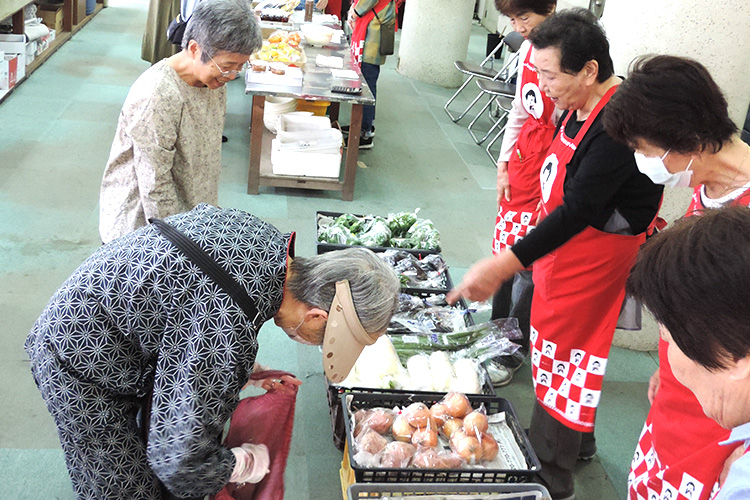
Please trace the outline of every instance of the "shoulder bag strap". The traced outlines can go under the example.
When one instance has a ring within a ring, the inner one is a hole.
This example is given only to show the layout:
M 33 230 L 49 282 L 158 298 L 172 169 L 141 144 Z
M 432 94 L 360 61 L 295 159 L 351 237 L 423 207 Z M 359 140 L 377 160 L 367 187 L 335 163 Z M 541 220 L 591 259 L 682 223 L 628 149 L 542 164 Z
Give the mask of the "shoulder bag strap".
M 193 263 L 215 282 L 220 288 L 226 292 L 243 311 L 247 318 L 251 320 L 256 331 L 260 328 L 261 324 L 260 312 L 258 311 L 254 302 L 243 287 L 221 266 L 196 243 L 182 232 L 160 219 L 150 219 L 149 222 L 154 225 L 161 234 L 171 242 Z

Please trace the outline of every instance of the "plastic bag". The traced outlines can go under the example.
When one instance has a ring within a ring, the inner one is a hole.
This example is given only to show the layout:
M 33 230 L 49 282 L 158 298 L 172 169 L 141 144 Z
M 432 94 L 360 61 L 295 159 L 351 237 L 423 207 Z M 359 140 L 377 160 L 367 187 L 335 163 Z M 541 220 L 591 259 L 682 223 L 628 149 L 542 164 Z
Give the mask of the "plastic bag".
M 381 247 L 386 245 L 391 237 L 391 232 L 385 219 L 381 217 L 375 217 L 375 218 L 365 223 L 365 227 L 363 228 L 363 232 L 359 235 L 360 243 L 365 246 L 373 247 Z
M 284 475 L 292 437 L 297 387 L 295 386 L 292 394 L 272 390 L 261 395 L 242 399 L 232 415 L 229 430 L 224 443 L 227 448 L 237 447 L 244 443 L 262 443 L 268 447 L 270 459 L 269 473 L 257 484 L 248 483 L 242 486 L 231 483 L 214 496 L 214 500 L 284 500 Z M 290 373 L 279 371 L 270 370 L 253 373 L 250 378 L 255 381 L 270 378 L 279 378 Z
M 444 289 L 448 287 L 445 271 L 448 267 L 440 254 L 434 254 L 428 255 L 421 259 L 410 253 L 402 250 L 387 250 L 378 255 L 395 270 L 400 277 L 402 286 L 417 288 L 440 288 Z M 391 238 L 391 245 L 396 239 Z
M 389 214 L 387 220 L 388 225 L 394 237 L 398 237 L 400 238 L 405 237 L 408 231 L 417 220 L 416 213 L 400 212 L 401 213 Z
M 440 243 L 439 232 L 435 229 L 431 220 L 427 219 L 420 219 L 415 222 L 407 232 L 407 236 L 411 242 L 413 248 L 430 249 L 439 249 Z

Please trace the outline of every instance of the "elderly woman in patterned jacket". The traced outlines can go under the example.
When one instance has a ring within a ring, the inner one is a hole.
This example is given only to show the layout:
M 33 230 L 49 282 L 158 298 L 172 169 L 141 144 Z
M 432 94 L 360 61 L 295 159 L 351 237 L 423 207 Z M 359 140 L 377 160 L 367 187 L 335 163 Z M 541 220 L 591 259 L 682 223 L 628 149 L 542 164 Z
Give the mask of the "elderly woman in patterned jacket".
M 152 223 L 103 246 L 84 262 L 56 292 L 34 326 L 26 342 L 34 378 L 55 421 L 75 493 L 78 499 L 160 499 L 167 493 L 180 497 L 200 497 L 220 491 L 227 483 L 259 482 L 268 470 L 268 453 L 263 445 L 245 445 L 227 450 L 218 440 L 256 363 L 259 326 L 270 318 L 296 342 L 324 346 L 324 370 L 329 379 L 339 382 L 347 375 L 363 347 L 384 332 L 397 305 L 399 282 L 394 272 L 368 249 L 350 249 L 306 258 L 293 256 L 294 234 L 281 234 L 276 228 L 244 212 L 201 204 L 191 211 L 162 220 L 197 244 L 229 274 L 254 304 L 258 314 L 251 318 L 218 282 L 200 268 Z M 150 404 L 147 435 L 139 429 L 138 412 Z M 286 377 L 281 384 L 300 384 L 297 379 Z M 279 381 L 262 385 L 269 388 Z
M 182 51 L 153 65 L 136 80 L 129 92 L 122 109 L 100 190 L 100 238 L 106 243 L 146 224 L 149 217 L 161 218 L 190 210 L 199 203 L 218 204 L 218 185 L 221 166 L 221 148 L 226 108 L 226 83 L 236 78 L 250 57 L 262 44 L 260 29 L 248 2 L 243 0 L 208 0 L 198 3 L 188 23 L 182 42 Z

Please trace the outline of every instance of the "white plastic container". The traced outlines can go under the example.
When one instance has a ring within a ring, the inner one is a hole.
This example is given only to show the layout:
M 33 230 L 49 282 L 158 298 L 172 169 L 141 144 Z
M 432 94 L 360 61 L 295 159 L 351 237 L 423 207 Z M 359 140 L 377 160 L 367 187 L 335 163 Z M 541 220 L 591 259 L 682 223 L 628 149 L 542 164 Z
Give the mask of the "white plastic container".
M 341 130 L 330 128 L 324 129 L 305 130 L 285 133 L 272 140 L 272 147 L 271 156 L 272 170 L 275 175 L 284 175 L 310 177 L 338 178 L 340 173 L 343 141 Z
M 266 128 L 271 132 L 275 134 L 279 116 L 285 113 L 294 112 L 296 109 L 296 99 L 292 97 L 278 97 L 270 96 L 265 99 L 263 122 Z
M 292 132 L 297 132 L 313 130 L 324 130 L 331 129 L 331 123 L 329 118 L 325 116 L 313 116 L 313 112 L 296 112 L 294 113 L 287 113 L 279 116 L 276 128 L 280 138 L 283 138 L 285 134 Z

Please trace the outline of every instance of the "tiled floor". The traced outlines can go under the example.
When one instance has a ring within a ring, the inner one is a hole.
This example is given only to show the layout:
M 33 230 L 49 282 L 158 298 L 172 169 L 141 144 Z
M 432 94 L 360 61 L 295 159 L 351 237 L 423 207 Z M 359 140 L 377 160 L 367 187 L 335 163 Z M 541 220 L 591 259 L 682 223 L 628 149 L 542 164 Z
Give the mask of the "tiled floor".
M 0 105 L 0 270 L 3 287 L 0 291 L 0 317 L 4 318 L 0 340 L 0 499 L 72 499 L 72 495 L 53 425 L 30 376 L 22 344 L 28 330 L 57 286 L 98 246 L 98 188 L 122 103 L 133 80 L 149 66 L 138 58 L 147 2 L 143 0 L 111 0 L 110 4 Z M 463 126 L 451 123 L 441 108 L 453 91 L 407 79 L 395 71 L 396 57 L 391 57 L 381 74 L 375 149 L 361 153 L 354 202 L 342 202 L 335 193 L 262 188 L 260 196 L 246 195 L 250 100 L 239 81 L 230 84 L 226 134 L 219 204 L 240 208 L 262 217 L 282 229 L 298 231 L 298 254 L 314 254 L 314 215 L 319 210 L 383 213 L 419 208 L 441 230 L 444 255 L 458 279 L 472 262 L 489 254 L 495 200 L 494 169 L 482 150 L 474 144 Z M 305 381 L 299 395 L 292 456 L 289 463 L 286 499 L 341 499 L 338 471 L 342 455 L 332 444 L 319 351 L 290 342 L 270 323 L 261 331 L 261 362 L 294 372 Z M 656 365 L 652 354 L 614 349 L 608 368 L 597 431 L 600 455 L 591 463 L 581 466 L 576 483 L 579 500 L 611 500 L 624 498 L 628 464 L 647 409 L 646 384 Z M 515 403 L 522 422 L 527 424 L 532 400 L 528 364 L 500 394 Z M 476 26 L 469 53 L 480 59 L 485 45 L 484 31 Z

